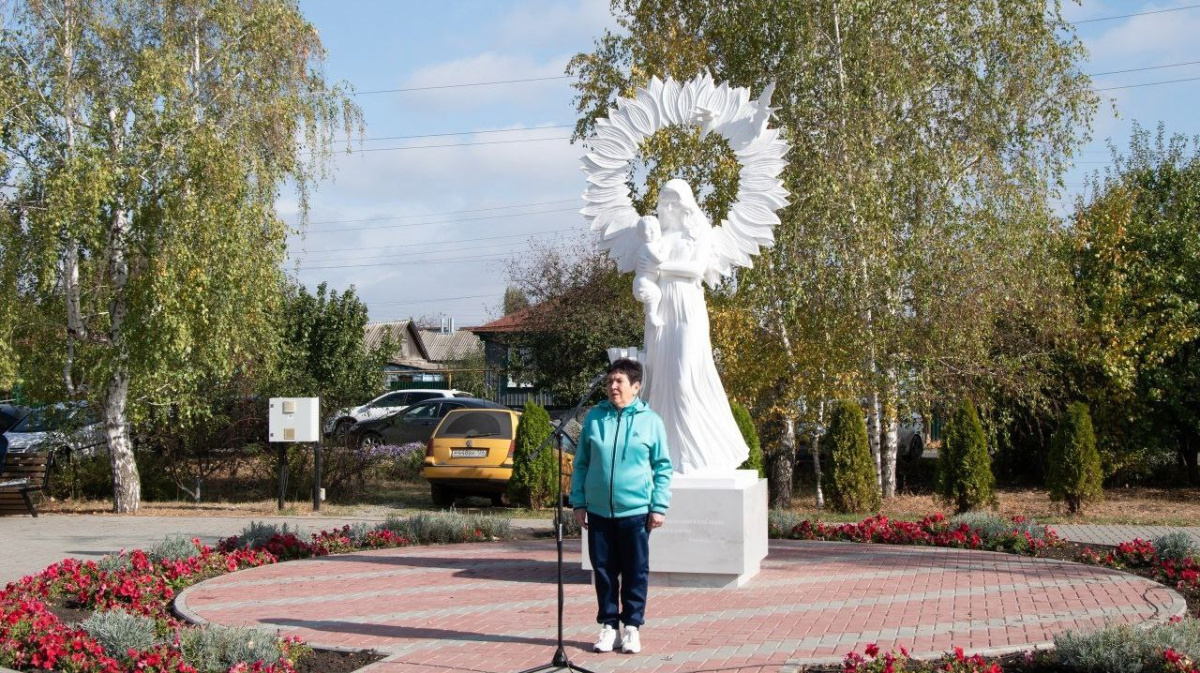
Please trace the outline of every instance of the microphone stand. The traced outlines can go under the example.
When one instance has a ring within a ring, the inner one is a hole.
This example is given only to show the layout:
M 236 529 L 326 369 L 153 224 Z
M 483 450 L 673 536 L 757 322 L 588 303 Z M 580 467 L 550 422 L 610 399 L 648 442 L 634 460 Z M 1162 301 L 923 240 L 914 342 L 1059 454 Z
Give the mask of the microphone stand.
M 562 478 L 562 450 L 556 452 L 557 463 L 555 529 L 557 552 L 557 647 L 550 663 L 527 669 L 518 673 L 535 673 L 564 669 L 581 673 L 593 673 L 592 671 L 572 663 L 566 653 L 563 634 L 564 594 L 563 571 L 563 548 L 564 532 Z M 565 427 L 568 420 L 574 419 L 582 408 L 605 379 L 603 374 L 592 381 L 589 388 L 568 416 L 563 417 L 555 430 L 534 453 L 537 454 L 544 450 L 547 443 L 556 438 L 555 445 L 561 447 L 561 438 L 566 437 L 570 441 L 569 436 L 565 435 Z

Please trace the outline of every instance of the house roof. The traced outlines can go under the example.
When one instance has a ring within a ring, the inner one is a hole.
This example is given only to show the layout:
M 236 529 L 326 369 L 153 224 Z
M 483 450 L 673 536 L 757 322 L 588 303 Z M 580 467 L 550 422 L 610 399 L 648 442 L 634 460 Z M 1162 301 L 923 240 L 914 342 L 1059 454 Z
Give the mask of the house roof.
M 395 321 L 367 323 L 364 328 L 364 349 L 368 351 L 378 347 L 389 336 L 396 345 L 396 351 L 388 358 L 391 363 L 408 365 L 423 369 L 435 369 L 428 352 L 419 332 L 411 320 L 399 320 Z
M 498 319 L 480 326 L 465 328 L 466 330 L 479 334 L 504 333 L 525 331 L 541 311 L 545 310 L 545 304 L 536 304 L 504 316 Z
M 464 330 L 458 330 L 448 333 L 437 330 L 430 329 L 419 331 L 420 337 L 424 344 L 430 361 L 439 363 L 463 360 L 478 352 L 481 347 L 481 340 L 474 333 Z

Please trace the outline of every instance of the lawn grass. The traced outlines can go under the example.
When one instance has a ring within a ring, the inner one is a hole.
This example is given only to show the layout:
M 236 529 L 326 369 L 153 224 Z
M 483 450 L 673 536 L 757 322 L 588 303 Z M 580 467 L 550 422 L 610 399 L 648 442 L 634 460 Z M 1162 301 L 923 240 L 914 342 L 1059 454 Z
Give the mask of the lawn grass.
M 1052 503 L 1046 490 L 1026 488 L 1002 488 L 997 490 L 998 504 L 994 511 L 1001 516 L 1010 517 L 1019 515 L 1035 519 L 1038 523 L 1187 526 L 1200 526 L 1200 488 L 1165 488 L 1131 487 L 1106 489 L 1104 501 L 1088 505 L 1082 514 L 1070 515 L 1062 503 Z M 881 513 L 893 518 L 917 519 L 931 512 L 940 511 L 949 514 L 951 510 L 929 493 L 904 493 L 884 502 Z M 816 509 L 814 489 L 797 489 L 792 500 L 791 511 L 810 518 L 833 522 L 861 521 L 863 514 L 841 515 Z

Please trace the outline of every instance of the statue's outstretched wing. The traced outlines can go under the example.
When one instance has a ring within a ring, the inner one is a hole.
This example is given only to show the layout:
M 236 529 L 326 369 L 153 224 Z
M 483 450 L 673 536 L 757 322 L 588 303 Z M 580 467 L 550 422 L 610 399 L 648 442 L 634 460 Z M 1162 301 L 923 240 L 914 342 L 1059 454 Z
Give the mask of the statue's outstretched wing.
M 719 116 L 714 114 L 711 123 L 705 126 L 706 132 L 716 132 L 726 138 L 740 165 L 737 196 L 726 217 L 714 229 L 711 244 L 712 260 L 704 281 L 714 287 L 722 276 L 730 276 L 735 266 L 749 267 L 761 248 L 774 245 L 773 228 L 781 222 L 775 212 L 788 205 L 788 194 L 779 176 L 788 163 L 784 158 L 790 147 L 780 136 L 780 129 L 767 127 L 772 110 L 769 105 L 774 88 L 772 83 L 764 91 L 757 101 L 741 101 L 737 108 Z
M 674 125 L 699 124 L 703 133 L 718 133 L 726 139 L 740 164 L 738 197 L 725 220 L 715 229 L 711 242 L 712 262 L 704 280 L 714 286 L 722 275 L 730 275 L 734 266 L 749 266 L 761 247 L 773 245 L 773 227 L 780 222 L 773 212 L 787 205 L 787 192 L 778 176 L 786 165 L 787 143 L 780 138 L 779 129 L 767 128 L 772 110 L 768 105 L 775 85 L 768 86 L 758 100 L 751 102 L 748 89 L 715 84 L 710 74 L 705 73 L 682 84 L 670 78 L 664 81 L 655 77 L 632 98 L 618 98 L 616 110 L 606 119 L 597 120 L 595 135 L 587 141 L 589 152 L 582 158 L 582 168 L 587 174 L 586 206 L 580 211 L 601 236 L 601 246 L 609 252 L 622 272 L 634 271 L 641 242 L 636 226 L 639 215 L 633 207 L 626 181 L 642 140 L 662 128 Z

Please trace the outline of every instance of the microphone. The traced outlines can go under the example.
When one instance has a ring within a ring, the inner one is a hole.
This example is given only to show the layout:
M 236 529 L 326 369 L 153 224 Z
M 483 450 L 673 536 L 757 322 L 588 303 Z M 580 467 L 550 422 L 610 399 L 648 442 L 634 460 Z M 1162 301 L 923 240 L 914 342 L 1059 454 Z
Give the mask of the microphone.
M 589 384 L 589 387 L 594 387 L 600 384 L 607 376 L 607 372 L 602 372 L 595 377 Z

